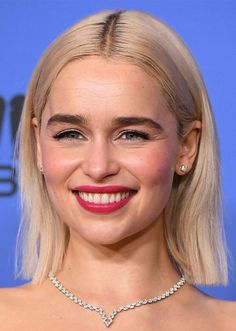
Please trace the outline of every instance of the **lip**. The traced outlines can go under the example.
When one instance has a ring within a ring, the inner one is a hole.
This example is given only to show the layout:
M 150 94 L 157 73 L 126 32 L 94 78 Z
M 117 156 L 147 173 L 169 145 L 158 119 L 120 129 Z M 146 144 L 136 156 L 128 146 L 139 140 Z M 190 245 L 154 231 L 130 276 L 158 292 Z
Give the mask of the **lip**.
M 85 185 L 87 186 L 80 186 L 73 188 L 72 192 L 74 193 L 77 200 L 81 207 L 86 210 L 92 213 L 101 214 L 109 214 L 118 210 L 127 205 L 130 200 L 132 199 L 136 192 L 136 191 L 127 187 L 121 186 L 105 186 L 101 187 L 97 186 L 89 186 Z M 83 200 L 78 194 L 79 190 L 80 192 L 91 193 L 109 193 L 128 192 L 132 192 L 128 197 L 123 199 L 118 202 L 111 203 L 105 204 L 97 204 L 87 201 Z
M 87 193 L 111 193 L 126 192 L 135 191 L 135 190 L 128 187 L 118 185 L 100 186 L 85 185 L 81 185 L 72 189 L 72 191 L 79 191 Z

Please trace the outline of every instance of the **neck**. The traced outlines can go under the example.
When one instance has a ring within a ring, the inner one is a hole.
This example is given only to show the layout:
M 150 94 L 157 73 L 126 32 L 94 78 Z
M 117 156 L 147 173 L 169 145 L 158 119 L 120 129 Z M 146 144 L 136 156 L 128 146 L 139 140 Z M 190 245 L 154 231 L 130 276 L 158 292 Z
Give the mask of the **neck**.
M 113 305 L 118 305 L 127 302 L 131 302 L 141 298 L 150 297 L 161 293 L 171 287 L 179 278 L 169 259 L 163 237 L 163 229 L 162 222 L 156 222 L 144 231 L 113 245 L 96 245 L 85 240 L 72 231 L 70 240 L 62 269 L 57 275 L 62 284 L 88 301 L 107 302 L 113 301 Z

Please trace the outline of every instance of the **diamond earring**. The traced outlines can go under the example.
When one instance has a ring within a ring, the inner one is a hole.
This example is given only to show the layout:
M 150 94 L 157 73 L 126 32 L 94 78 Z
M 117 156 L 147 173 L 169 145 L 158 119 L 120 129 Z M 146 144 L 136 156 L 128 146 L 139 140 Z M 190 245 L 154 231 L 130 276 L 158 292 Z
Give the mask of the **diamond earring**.
M 43 167 L 42 164 L 39 168 L 39 170 L 43 175 Z
M 188 166 L 184 164 L 182 164 L 179 168 L 179 169 L 182 173 L 186 173 L 188 169 Z

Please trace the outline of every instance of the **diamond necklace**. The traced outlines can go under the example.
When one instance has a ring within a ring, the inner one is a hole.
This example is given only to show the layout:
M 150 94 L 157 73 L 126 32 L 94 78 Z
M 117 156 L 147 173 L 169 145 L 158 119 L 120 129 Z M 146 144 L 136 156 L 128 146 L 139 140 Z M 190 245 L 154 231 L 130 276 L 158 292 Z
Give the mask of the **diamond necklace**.
M 48 276 L 53 285 L 62 293 L 69 299 L 76 304 L 78 304 L 82 307 L 91 311 L 95 312 L 99 315 L 106 327 L 110 327 L 115 317 L 118 313 L 139 307 L 143 305 L 155 303 L 164 299 L 175 293 L 176 291 L 184 285 L 186 281 L 184 276 L 181 277 L 179 281 L 170 288 L 170 289 L 158 296 L 152 297 L 154 298 L 145 299 L 121 306 L 117 308 L 113 309 L 112 313 L 109 315 L 101 308 L 92 304 L 87 303 L 81 299 L 64 287 L 60 281 L 51 273 L 49 273 Z

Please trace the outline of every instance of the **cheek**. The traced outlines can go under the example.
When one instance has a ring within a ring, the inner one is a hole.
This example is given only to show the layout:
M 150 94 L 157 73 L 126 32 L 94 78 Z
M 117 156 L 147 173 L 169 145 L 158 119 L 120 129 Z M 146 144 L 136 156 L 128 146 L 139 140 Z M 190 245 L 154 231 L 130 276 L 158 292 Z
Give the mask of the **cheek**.
M 52 147 L 50 143 L 42 144 L 42 161 L 46 183 L 52 185 L 61 184 L 65 184 L 67 179 L 73 171 L 76 166 L 75 160 L 77 159 L 69 149 L 62 148 L 53 146 Z
M 140 151 L 135 152 L 127 157 L 125 162 L 126 162 L 126 167 L 132 169 L 134 175 L 142 182 L 152 187 L 161 183 L 167 183 L 172 184 L 173 175 L 175 170 L 176 150 L 174 146 L 164 144 L 160 146 L 155 146 L 146 150 Z

